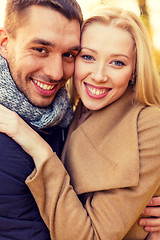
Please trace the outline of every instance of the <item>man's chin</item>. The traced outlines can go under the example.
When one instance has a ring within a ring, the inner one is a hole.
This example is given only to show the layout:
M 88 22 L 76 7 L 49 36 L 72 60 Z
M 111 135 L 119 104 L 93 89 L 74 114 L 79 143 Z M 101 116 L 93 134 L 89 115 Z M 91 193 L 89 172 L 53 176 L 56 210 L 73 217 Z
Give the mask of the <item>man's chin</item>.
M 49 101 L 37 101 L 29 100 L 30 103 L 35 107 L 41 108 L 45 108 L 49 107 L 52 103 L 53 100 Z

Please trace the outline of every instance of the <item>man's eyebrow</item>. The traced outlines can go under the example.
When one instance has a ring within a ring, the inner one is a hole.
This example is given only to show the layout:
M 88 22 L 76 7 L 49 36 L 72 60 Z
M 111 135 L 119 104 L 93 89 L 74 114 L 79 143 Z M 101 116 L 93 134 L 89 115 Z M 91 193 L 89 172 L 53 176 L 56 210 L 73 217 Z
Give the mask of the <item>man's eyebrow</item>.
M 31 42 L 35 44 L 40 44 L 46 46 L 54 47 L 55 45 L 55 44 L 49 41 L 39 38 L 36 38 L 31 41 Z M 72 46 L 72 47 L 67 50 L 69 51 L 80 51 L 80 47 L 81 49 L 80 45 L 74 45 L 76 46 Z
M 68 49 L 68 51 L 78 51 L 79 52 L 81 48 L 81 46 L 79 45 L 75 45 L 77 46 L 74 46 Z
M 44 40 L 45 39 L 36 38 L 31 41 L 31 42 L 35 44 L 41 44 L 42 45 L 54 47 L 55 46 L 52 42 Z

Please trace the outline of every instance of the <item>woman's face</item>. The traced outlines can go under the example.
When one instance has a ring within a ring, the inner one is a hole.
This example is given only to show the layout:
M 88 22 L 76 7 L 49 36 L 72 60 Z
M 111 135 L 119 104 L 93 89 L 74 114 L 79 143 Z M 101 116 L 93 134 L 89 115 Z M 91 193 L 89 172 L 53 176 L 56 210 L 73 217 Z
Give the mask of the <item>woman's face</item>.
M 75 70 L 74 79 L 76 88 L 79 95 L 83 103 L 88 109 L 93 110 L 98 110 L 108 105 L 116 100 L 122 96 L 126 90 L 134 69 L 135 58 L 133 48 L 133 41 L 131 36 L 129 32 L 125 30 L 119 28 L 112 25 L 106 25 L 99 23 L 94 22 L 87 27 L 82 34 L 82 38 L 81 45 L 82 49 L 76 59 L 75 66 Z

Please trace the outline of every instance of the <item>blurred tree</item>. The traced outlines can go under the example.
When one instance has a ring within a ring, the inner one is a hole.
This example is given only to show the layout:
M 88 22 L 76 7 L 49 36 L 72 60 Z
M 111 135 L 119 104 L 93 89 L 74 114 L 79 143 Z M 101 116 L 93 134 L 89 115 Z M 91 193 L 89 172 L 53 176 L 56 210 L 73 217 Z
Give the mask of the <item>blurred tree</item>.
M 141 14 L 141 16 L 145 24 L 146 25 L 150 35 L 150 36 L 153 43 L 153 38 L 152 40 L 153 34 L 152 27 L 153 27 L 150 23 L 149 19 L 149 15 L 146 3 L 146 0 L 138 0 L 139 5 Z M 154 49 L 154 57 L 155 55 L 157 66 L 160 74 L 160 50 L 157 49 L 153 47 Z

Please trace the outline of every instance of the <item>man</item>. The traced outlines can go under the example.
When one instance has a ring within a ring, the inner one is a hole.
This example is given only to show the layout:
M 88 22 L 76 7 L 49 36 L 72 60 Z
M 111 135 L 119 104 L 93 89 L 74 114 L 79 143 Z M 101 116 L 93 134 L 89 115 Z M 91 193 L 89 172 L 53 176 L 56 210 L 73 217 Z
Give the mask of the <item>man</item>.
M 79 6 L 75 0 L 7 0 L 5 21 L 4 24 L 5 28 L 0 30 L 0 103 L 12 110 L 15 111 L 25 120 L 52 146 L 54 151 L 60 156 L 67 131 L 67 128 L 72 118 L 72 108 L 68 101 L 67 93 L 64 87 L 67 80 L 72 76 L 74 69 L 74 60 L 80 49 L 80 26 L 82 22 L 82 14 Z M 11 139 L 7 135 L 0 133 L 0 199 L 0 240 L 10 239 L 21 240 L 50 240 L 49 231 L 41 218 L 36 204 L 29 190 L 25 184 L 26 177 L 31 173 L 34 168 L 33 162 L 30 156 L 24 152 L 22 148 Z

